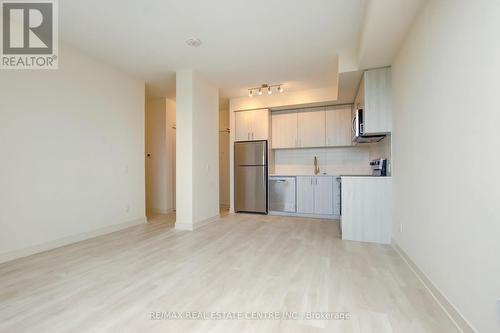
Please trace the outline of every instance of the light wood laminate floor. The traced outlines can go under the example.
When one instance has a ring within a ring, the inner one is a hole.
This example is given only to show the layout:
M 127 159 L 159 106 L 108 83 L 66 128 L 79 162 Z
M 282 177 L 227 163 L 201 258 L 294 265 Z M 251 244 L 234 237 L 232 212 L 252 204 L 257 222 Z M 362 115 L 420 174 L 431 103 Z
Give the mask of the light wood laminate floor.
M 230 215 L 195 231 L 175 231 L 173 227 L 174 216 L 154 216 L 150 224 L 131 228 L 0 265 L 0 332 L 278 332 L 456 332 L 455 327 L 398 255 L 388 246 L 340 241 L 338 221 L 251 215 Z M 350 312 L 350 320 L 178 320 L 151 320 L 151 311 L 213 311 L 252 312 L 261 311 L 326 312 Z

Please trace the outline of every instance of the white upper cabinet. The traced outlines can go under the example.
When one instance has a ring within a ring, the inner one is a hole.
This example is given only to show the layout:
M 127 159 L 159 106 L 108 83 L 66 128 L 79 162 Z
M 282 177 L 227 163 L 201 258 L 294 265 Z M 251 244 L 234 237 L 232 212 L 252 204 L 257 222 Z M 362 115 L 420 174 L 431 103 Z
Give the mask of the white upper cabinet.
M 250 140 L 251 130 L 251 123 L 249 115 L 249 111 L 241 111 L 239 112 L 235 112 L 235 141 L 245 141 Z
M 305 110 L 301 110 L 298 114 L 298 147 L 320 147 L 325 146 L 325 112 L 324 108 L 314 108 L 316 109 Z
M 241 111 L 235 112 L 235 141 L 246 141 L 267 140 L 269 137 L 269 109 L 259 109 L 257 110 Z
M 354 109 L 363 109 L 364 125 L 364 133 L 369 134 L 388 133 L 392 131 L 392 104 L 391 81 L 391 68 L 382 68 L 380 69 L 368 70 L 364 72 L 363 78 L 355 102 Z
M 351 118 L 351 108 L 348 106 L 336 107 L 327 107 L 326 112 L 325 120 L 326 124 L 326 146 L 348 146 L 352 145 L 352 138 L 351 131 L 352 133 Z
M 297 112 L 292 111 L 290 112 L 273 112 L 271 117 L 272 121 L 272 145 L 271 145 L 273 149 L 282 148 L 293 148 L 297 147 Z
M 352 127 L 351 106 L 332 106 L 272 112 L 272 143 L 271 147 L 274 149 L 291 148 L 336 147 L 352 146 Z
M 252 115 L 252 140 L 268 140 L 269 136 L 269 109 L 260 109 L 256 110 L 250 111 Z

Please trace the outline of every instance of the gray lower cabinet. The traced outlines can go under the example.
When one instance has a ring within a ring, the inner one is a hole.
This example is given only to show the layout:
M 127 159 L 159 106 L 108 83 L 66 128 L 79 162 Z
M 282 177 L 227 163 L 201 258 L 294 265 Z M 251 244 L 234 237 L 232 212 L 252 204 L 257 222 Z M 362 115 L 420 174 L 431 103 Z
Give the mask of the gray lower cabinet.
M 313 183 L 314 177 L 310 176 L 298 176 L 297 179 L 297 213 L 308 214 L 314 214 L 314 185 Z
M 315 177 L 314 198 L 314 214 L 323 215 L 333 215 L 333 177 Z
M 300 216 L 316 218 L 333 219 L 340 218 L 340 185 L 337 180 L 337 176 L 323 175 L 317 176 L 271 176 L 269 182 L 270 186 L 269 190 L 270 196 L 270 213 L 278 215 Z
M 320 215 L 334 215 L 334 177 L 330 176 L 299 176 L 297 179 L 297 213 Z

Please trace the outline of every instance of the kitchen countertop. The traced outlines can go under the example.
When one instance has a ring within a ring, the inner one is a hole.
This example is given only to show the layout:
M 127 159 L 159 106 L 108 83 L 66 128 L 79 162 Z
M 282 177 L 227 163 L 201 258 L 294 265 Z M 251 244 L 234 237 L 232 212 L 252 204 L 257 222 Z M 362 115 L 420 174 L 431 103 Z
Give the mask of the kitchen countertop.
M 340 175 L 341 178 L 375 178 L 386 179 L 390 179 L 393 177 L 389 176 L 381 176 L 363 175 Z
M 302 176 L 309 177 L 313 176 L 318 177 L 324 176 L 325 177 L 332 177 L 351 178 L 393 178 L 390 176 L 383 176 L 363 175 L 342 175 L 322 174 L 317 175 L 307 174 L 270 174 L 269 177 L 295 177 Z
M 309 177 L 313 176 L 318 177 L 324 176 L 325 177 L 337 177 L 340 175 L 326 174 L 320 174 L 316 175 L 310 174 L 270 174 L 269 177 L 293 177 L 302 176 Z

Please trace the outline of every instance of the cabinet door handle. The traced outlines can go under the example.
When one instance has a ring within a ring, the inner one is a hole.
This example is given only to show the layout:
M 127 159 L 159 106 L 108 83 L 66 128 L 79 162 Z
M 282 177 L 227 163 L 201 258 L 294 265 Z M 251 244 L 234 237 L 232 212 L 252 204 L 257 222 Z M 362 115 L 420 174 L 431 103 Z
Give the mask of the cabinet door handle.
M 311 185 L 313 185 L 313 179 L 312 178 L 310 179 Z
M 254 132 L 252 132 L 252 141 L 254 138 Z
M 247 135 L 247 139 L 250 140 L 250 134 L 248 131 Z

